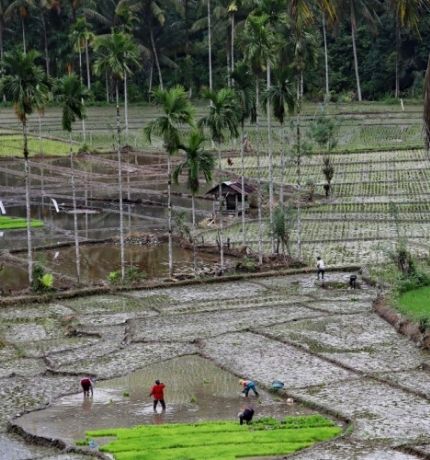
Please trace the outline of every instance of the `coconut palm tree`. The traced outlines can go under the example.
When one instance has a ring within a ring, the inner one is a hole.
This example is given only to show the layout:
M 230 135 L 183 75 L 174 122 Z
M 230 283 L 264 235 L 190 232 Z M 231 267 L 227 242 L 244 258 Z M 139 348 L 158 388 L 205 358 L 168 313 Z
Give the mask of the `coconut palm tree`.
M 124 237 L 123 214 L 122 177 L 121 144 L 121 129 L 120 116 L 119 93 L 119 81 L 125 81 L 125 100 L 127 100 L 127 93 L 126 89 L 127 75 L 131 74 L 131 67 L 139 65 L 139 51 L 137 46 L 131 37 L 127 33 L 114 31 L 109 35 L 98 37 L 94 43 L 94 48 L 97 54 L 97 58 L 94 67 L 96 74 L 101 75 L 108 73 L 113 77 L 115 84 L 116 108 L 116 119 L 118 170 L 119 201 L 120 219 L 120 248 L 121 270 L 121 276 L 123 281 L 125 274 L 125 258 Z
M 387 5 L 389 10 L 393 12 L 395 18 L 396 52 L 395 77 L 395 97 L 399 99 L 400 93 L 400 73 L 399 69 L 400 65 L 400 55 L 401 35 L 402 29 L 410 30 L 419 34 L 418 27 L 419 20 L 424 10 L 429 8 L 430 4 L 430 0 L 390 0 Z
M 2 80 L 2 84 L 3 90 L 9 100 L 13 102 L 16 114 L 22 126 L 23 136 L 23 150 L 25 173 L 25 186 L 27 230 L 28 270 L 28 275 L 29 283 L 31 286 L 33 265 L 32 258 L 31 223 L 30 192 L 30 174 L 28 140 L 28 116 L 32 114 L 35 109 L 41 111 L 46 104 L 49 91 L 45 79 L 44 71 L 37 61 L 40 56 L 38 52 L 32 50 L 27 53 L 16 50 L 5 54 L 4 63 L 5 75 Z
M 186 143 L 181 144 L 179 148 L 185 153 L 185 160 L 179 164 L 174 171 L 173 178 L 177 184 L 179 181 L 179 177 L 185 169 L 187 172 L 187 185 L 191 192 L 192 204 L 192 229 L 193 251 L 193 261 L 194 271 L 196 274 L 195 228 L 196 224 L 195 199 L 195 195 L 200 191 L 200 177 L 203 175 L 207 183 L 211 182 L 215 162 L 214 158 L 210 152 L 204 150 L 205 136 L 201 130 L 195 129 L 189 133 Z
M 210 102 L 208 115 L 199 120 L 199 126 L 208 128 L 211 134 L 211 138 L 215 145 L 218 155 L 218 165 L 220 174 L 219 187 L 219 231 L 220 253 L 220 259 L 221 273 L 224 269 L 223 225 L 222 208 L 222 169 L 221 146 L 229 137 L 237 138 L 239 134 L 238 129 L 240 115 L 237 104 L 235 92 L 232 89 L 224 88 L 218 91 L 205 91 L 203 97 Z
M 184 126 L 192 126 L 194 122 L 194 108 L 191 104 L 183 87 L 181 86 L 177 86 L 166 90 L 159 88 L 152 93 L 152 97 L 154 104 L 160 108 L 162 113 L 159 117 L 148 123 L 144 130 L 145 135 L 149 142 L 152 142 L 152 137 L 157 136 L 162 138 L 167 153 L 168 195 L 168 245 L 169 267 L 169 276 L 173 276 L 173 255 L 172 232 L 172 218 L 171 185 L 172 176 L 171 167 L 171 156 L 177 152 L 181 143 L 180 140 L 180 129 Z
M 82 120 L 85 116 L 85 107 L 84 102 L 88 97 L 88 93 L 77 74 L 70 74 L 59 80 L 56 85 L 56 93 L 62 106 L 62 128 L 69 133 L 70 147 L 70 158 L 73 212 L 74 226 L 75 252 L 76 274 L 78 283 L 80 283 L 80 259 L 77 216 L 76 205 L 76 192 L 74 172 L 74 164 L 72 138 L 72 131 L 73 123 L 77 120 Z
M 35 6 L 33 0 L 13 0 L 5 10 L 5 18 L 9 19 L 16 14 L 17 14 L 20 20 L 22 29 L 22 34 L 23 48 L 25 54 L 26 52 L 26 41 L 25 22 L 26 18 L 30 15 L 30 9 Z
M 243 61 L 238 63 L 234 71 L 231 75 L 235 83 L 235 91 L 238 102 L 239 112 L 239 118 L 241 129 L 241 142 L 240 146 L 241 168 L 241 190 L 242 194 L 241 198 L 242 216 L 242 244 L 246 245 L 245 207 L 245 183 L 244 160 L 245 128 L 245 120 L 250 119 L 251 123 L 255 123 L 257 110 L 255 92 L 255 78 L 249 66 Z
M 85 53 L 86 75 L 86 79 L 87 87 L 90 91 L 91 87 L 91 72 L 90 70 L 91 66 L 89 54 L 89 46 L 93 41 L 95 37 L 94 33 L 91 30 L 90 24 L 86 21 L 85 17 L 81 17 L 77 19 L 72 28 L 71 37 L 74 48 L 78 53 L 79 57 L 79 73 L 81 81 L 82 83 L 83 79 L 83 61 L 82 56 L 83 50 Z

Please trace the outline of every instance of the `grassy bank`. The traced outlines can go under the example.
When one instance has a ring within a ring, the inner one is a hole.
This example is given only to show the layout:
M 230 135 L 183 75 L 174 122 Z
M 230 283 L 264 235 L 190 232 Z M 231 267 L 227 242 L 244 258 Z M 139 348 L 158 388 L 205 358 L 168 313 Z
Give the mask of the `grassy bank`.
M 410 319 L 415 321 L 430 323 L 430 286 L 425 286 L 402 294 L 399 299 L 399 310 Z
M 202 459 L 208 458 L 222 460 L 232 460 L 239 457 L 282 455 L 294 452 L 338 435 L 342 430 L 331 421 L 319 415 L 288 417 L 281 421 L 270 419 L 261 419 L 248 426 L 240 426 L 238 422 L 229 421 L 221 422 L 208 422 L 193 424 L 148 425 L 135 427 L 93 431 L 87 433 L 88 438 L 101 437 L 117 437 L 114 441 L 102 447 L 102 451 L 111 453 L 119 460 L 129 460 L 133 459 L 146 460 Z
M 23 229 L 27 227 L 26 219 L 22 218 L 17 218 L 4 216 L 0 216 L 0 230 Z M 31 227 L 36 228 L 43 227 L 43 221 L 36 219 L 31 219 Z

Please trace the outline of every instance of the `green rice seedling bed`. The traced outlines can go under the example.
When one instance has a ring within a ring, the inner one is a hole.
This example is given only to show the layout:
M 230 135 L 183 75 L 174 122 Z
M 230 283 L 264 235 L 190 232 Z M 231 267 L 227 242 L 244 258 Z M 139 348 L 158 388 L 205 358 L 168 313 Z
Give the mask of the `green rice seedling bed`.
M 27 227 L 27 223 L 26 219 L 22 218 L 11 217 L 5 216 L 0 216 L 0 230 L 23 229 Z M 31 227 L 36 228 L 43 227 L 43 221 L 36 219 L 31 219 Z
M 270 418 L 261 419 L 248 426 L 231 421 L 213 422 L 201 422 L 194 424 L 175 424 L 138 426 L 132 428 L 106 429 L 88 432 L 87 438 L 108 437 L 117 438 L 108 444 L 101 447 L 101 451 L 111 453 L 118 460 L 181 460 L 201 460 L 205 459 L 218 460 L 231 460 L 241 457 L 282 455 L 294 452 L 310 446 L 317 442 L 328 440 L 340 434 L 342 429 L 333 422 L 319 415 L 288 417 L 281 421 Z
M 40 155 L 42 154 L 46 156 L 64 156 L 70 154 L 70 149 L 69 145 L 65 140 L 64 142 L 57 140 L 43 138 L 39 139 L 35 137 L 30 137 L 28 140 L 28 145 L 30 156 Z M 23 140 L 22 136 L 17 134 L 18 135 L 8 135 L 0 136 L 0 157 L 19 157 L 23 155 Z M 78 150 L 78 146 L 74 143 L 73 148 L 74 152 Z

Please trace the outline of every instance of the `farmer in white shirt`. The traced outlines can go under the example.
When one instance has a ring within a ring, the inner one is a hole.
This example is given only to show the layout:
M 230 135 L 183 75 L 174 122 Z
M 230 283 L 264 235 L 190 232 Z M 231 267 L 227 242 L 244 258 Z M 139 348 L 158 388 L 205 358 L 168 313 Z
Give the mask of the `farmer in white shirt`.
M 320 278 L 320 274 L 323 281 L 324 280 L 325 266 L 325 264 L 323 260 L 318 255 L 317 260 L 317 266 L 316 264 L 317 270 L 317 275 L 318 281 Z

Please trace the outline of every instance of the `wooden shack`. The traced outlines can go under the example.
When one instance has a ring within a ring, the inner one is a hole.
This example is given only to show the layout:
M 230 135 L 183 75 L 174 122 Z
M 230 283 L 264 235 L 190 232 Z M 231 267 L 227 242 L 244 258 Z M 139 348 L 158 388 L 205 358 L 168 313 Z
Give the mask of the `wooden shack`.
M 234 213 L 238 214 L 242 213 L 242 185 L 240 180 L 238 181 L 225 181 L 221 183 L 222 203 L 222 213 Z M 214 212 L 219 212 L 219 192 L 220 186 L 217 184 L 205 194 L 208 195 L 212 195 L 214 199 Z M 246 183 L 244 185 L 245 209 L 245 213 L 249 208 L 249 196 L 256 190 L 253 186 Z

